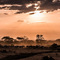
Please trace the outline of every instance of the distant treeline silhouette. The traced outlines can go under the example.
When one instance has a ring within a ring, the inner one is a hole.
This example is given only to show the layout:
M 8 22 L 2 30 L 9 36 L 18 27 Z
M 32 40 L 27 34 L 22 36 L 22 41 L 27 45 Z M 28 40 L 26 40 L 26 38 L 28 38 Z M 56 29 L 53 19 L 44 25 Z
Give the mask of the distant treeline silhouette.
M 18 37 L 15 39 L 8 36 L 5 36 L 0 39 L 0 44 L 5 45 L 13 45 L 11 46 L 16 45 L 37 45 L 48 46 L 53 44 L 54 43 L 58 44 L 59 46 L 60 42 L 60 39 L 57 39 L 53 41 L 54 40 L 45 40 L 43 36 L 44 35 L 36 35 L 36 40 L 29 40 L 29 38 L 25 36 L 23 37 Z
M 55 44 L 50 45 L 49 47 L 45 46 L 38 45 L 34 46 L 30 45 L 29 47 L 28 45 L 26 46 L 22 45 L 24 46 L 18 46 L 10 45 L 12 46 L 4 45 L 4 46 L 0 44 L 0 48 L 26 48 L 31 49 L 29 48 L 34 49 L 42 49 L 46 50 L 44 49 L 49 50 L 56 50 L 60 51 L 60 45 L 58 45 L 54 43 Z M 4 52 L 6 52 L 5 49 Z M 1 52 L 1 51 L 0 50 L 0 52 Z M 2 52 L 3 52 L 3 51 L 2 50 Z

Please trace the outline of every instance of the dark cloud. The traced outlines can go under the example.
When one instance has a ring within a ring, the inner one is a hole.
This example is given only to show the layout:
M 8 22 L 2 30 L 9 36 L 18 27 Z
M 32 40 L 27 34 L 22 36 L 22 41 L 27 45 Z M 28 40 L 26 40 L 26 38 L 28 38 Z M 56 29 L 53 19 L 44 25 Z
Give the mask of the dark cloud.
M 47 12 L 52 11 L 59 9 L 60 9 L 60 1 L 58 0 L 55 1 L 57 2 L 53 2 L 53 0 L 47 0 L 43 2 L 42 3 L 40 6 L 39 10 L 47 10 Z
M 41 7 L 37 10 L 46 10 L 48 12 L 53 11 L 59 9 L 60 9 L 60 0 L 55 0 L 57 1 L 51 0 L 1 0 L 0 2 L 1 6 L 3 4 L 9 4 L 13 5 L 8 7 L 6 6 L 0 7 L 0 9 L 10 8 L 8 9 L 11 10 L 17 10 L 19 11 L 14 14 L 17 14 L 24 13 L 36 10 L 37 9 L 33 7 L 35 7 L 35 5 L 29 6 L 31 7 L 26 7 L 26 4 L 30 4 L 31 3 L 32 4 L 38 2 L 36 1 L 40 1 L 42 3 L 37 6 Z M 13 4 L 17 4 L 22 6 L 16 6 L 18 5 L 14 6 Z
M 19 11 L 14 14 L 18 14 L 23 13 Z
M 0 4 L 26 4 L 33 3 L 37 0 L 0 0 Z
M 8 13 L 3 13 L 6 15 L 8 15 Z
M 1 9 L 5 9 L 7 7 L 5 6 L 1 7 L 0 8 Z
M 23 20 L 19 20 L 16 22 L 21 22 L 21 23 L 25 21 Z
M 27 8 L 24 4 L 23 6 L 19 7 L 21 8 L 17 7 L 19 11 L 15 13 L 17 14 L 21 13 L 25 13 L 36 10 L 37 9 L 33 7 L 36 7 L 33 5 Z M 10 10 L 12 8 L 11 6 Z M 15 7 L 14 9 L 16 9 Z

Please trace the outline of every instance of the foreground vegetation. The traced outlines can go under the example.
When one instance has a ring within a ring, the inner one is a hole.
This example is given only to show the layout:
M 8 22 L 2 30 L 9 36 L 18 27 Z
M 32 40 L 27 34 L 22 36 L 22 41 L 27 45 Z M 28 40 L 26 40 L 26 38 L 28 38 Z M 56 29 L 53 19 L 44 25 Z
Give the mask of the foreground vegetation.
M 26 59 L 30 60 L 28 59 L 34 58 L 36 60 L 38 56 L 36 55 L 39 55 L 43 57 L 37 59 L 40 60 L 40 59 L 43 60 L 41 59 L 45 56 L 46 57 L 48 58 L 48 56 L 52 57 L 52 58 L 54 57 L 50 55 L 55 54 L 56 57 L 54 58 L 57 58 L 57 56 L 60 57 L 60 45 L 54 44 L 50 45 L 52 46 L 46 47 L 38 45 L 34 46 L 12 46 L 14 45 L 9 46 L 5 45 L 5 46 L 0 45 L 0 60 L 17 60 L 21 59 L 19 60 L 24 59 L 24 60 Z M 33 57 L 36 56 L 35 58 Z M 58 53 L 59 53 L 59 54 L 58 55 Z M 44 54 L 45 54 L 46 55 L 44 55 Z M 43 55 L 44 56 L 42 56 L 42 55 Z M 34 59 L 32 59 L 32 60 L 33 60 Z
M 0 60 L 34 60 L 32 59 L 37 60 L 59 60 L 60 58 L 60 39 L 54 40 L 56 41 L 49 40 L 49 41 L 41 39 L 39 39 L 39 36 L 38 34 L 37 38 L 38 36 L 38 39 L 34 40 L 36 41 L 30 40 L 26 37 L 22 38 L 24 37 L 18 37 L 15 39 L 8 36 L 6 36 L 2 38 L 1 37 L 0 44 Z M 41 36 L 42 36 L 42 35 L 41 34 Z

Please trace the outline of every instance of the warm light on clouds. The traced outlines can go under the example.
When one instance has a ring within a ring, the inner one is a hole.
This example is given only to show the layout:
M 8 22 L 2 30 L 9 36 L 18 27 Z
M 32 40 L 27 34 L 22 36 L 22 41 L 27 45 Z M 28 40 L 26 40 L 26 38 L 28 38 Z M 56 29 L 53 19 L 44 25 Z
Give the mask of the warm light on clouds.
M 26 4 L 26 6 L 27 8 L 32 6 L 34 4 Z
M 23 0 L 14 0 L 14 3 L 13 0 L 2 0 L 4 1 L 1 0 L 0 3 L 0 36 L 8 35 L 11 36 L 16 37 L 17 36 L 26 35 L 30 37 L 30 39 L 35 39 L 36 35 L 36 34 L 40 34 L 44 35 L 46 39 L 55 39 L 60 37 L 60 0 L 38 0 L 40 1 L 36 0 L 27 0 L 29 1 L 25 0 L 27 1 Z
M 45 22 L 41 19 L 44 18 L 45 14 L 44 13 L 40 13 L 40 11 L 36 11 L 32 12 L 29 13 L 35 13 L 31 15 L 30 14 L 28 18 L 30 23 L 42 22 Z

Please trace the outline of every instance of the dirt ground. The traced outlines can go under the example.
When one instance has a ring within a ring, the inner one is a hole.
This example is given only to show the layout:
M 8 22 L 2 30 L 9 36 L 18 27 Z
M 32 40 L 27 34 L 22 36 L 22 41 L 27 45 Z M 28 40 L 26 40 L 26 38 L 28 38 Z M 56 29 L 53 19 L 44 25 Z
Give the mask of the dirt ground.
M 43 60 L 41 59 L 45 56 L 50 56 L 54 58 L 56 60 L 60 60 L 60 52 L 56 52 L 58 51 L 54 52 L 53 50 L 53 52 L 50 50 L 46 50 L 42 49 L 44 50 L 39 49 L 35 49 L 27 48 L 18 48 L 20 47 L 16 48 L 11 48 L 13 47 L 9 48 L 0 48 L 0 60 L 10 60 L 8 59 L 14 60 L 12 59 L 16 60 Z M 16 59 L 15 58 L 16 56 Z

